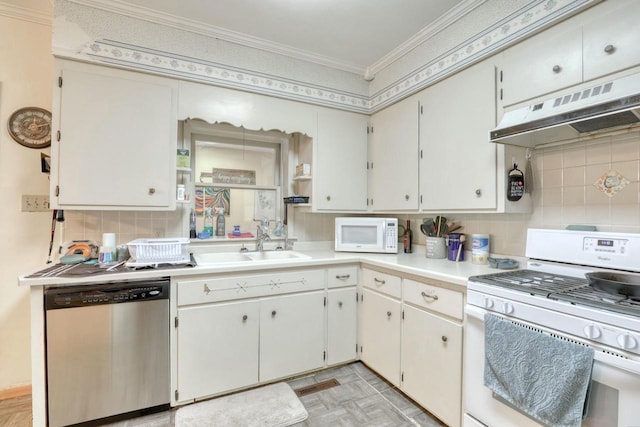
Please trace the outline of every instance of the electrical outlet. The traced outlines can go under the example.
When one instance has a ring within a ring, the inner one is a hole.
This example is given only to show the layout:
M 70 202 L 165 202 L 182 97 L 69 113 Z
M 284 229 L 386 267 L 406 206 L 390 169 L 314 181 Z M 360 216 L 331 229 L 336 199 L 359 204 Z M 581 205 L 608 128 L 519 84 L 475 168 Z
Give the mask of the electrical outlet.
M 22 212 L 46 212 L 50 211 L 49 195 L 22 195 Z

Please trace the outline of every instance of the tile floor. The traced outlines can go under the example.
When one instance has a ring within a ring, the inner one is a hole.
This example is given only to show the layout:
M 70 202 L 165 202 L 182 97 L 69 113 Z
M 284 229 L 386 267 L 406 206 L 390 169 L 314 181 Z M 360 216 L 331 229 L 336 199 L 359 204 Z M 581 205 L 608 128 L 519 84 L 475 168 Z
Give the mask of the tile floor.
M 360 362 L 339 367 L 326 370 L 310 375 L 296 378 L 288 382 L 294 390 L 331 379 L 336 379 L 340 385 L 299 397 L 309 415 L 308 419 L 294 426 L 299 427 L 439 427 L 445 425 L 402 394 L 394 387 Z M 30 398 L 22 398 L 0 402 L 0 425 L 5 426 L 26 427 L 31 425 Z M 160 413 L 110 424 L 109 427 L 174 427 L 175 410 Z

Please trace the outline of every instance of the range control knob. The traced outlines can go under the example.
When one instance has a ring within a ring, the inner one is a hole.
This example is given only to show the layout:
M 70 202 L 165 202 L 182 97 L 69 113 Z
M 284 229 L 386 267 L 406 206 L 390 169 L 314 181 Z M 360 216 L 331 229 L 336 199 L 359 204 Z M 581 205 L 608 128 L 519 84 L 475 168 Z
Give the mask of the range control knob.
M 502 312 L 505 314 L 511 314 L 515 311 L 514 310 L 513 304 L 508 301 L 504 301 L 502 304 Z
M 483 306 L 486 308 L 491 308 L 494 306 L 494 302 L 493 299 L 483 296 Z
M 593 324 L 591 324 L 584 327 L 584 333 L 587 338 L 592 339 L 596 339 L 600 337 L 602 335 L 601 330 L 599 327 Z
M 637 341 L 635 337 L 627 333 L 622 334 L 617 336 L 617 341 L 619 345 L 622 349 L 628 350 L 633 349 L 637 347 Z

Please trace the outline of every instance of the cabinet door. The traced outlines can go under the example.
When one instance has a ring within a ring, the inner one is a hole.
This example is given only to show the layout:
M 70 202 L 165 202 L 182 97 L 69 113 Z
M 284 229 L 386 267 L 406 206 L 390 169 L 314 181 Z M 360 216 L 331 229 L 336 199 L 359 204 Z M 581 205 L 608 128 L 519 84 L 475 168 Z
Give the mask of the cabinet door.
M 586 12 L 594 17 L 583 27 L 584 80 L 586 81 L 634 66 L 640 65 L 640 49 L 637 44 L 640 39 L 640 2 L 634 0 L 628 1 L 607 2 Z M 603 9 L 611 10 L 607 14 Z
M 324 363 L 324 290 L 302 294 L 290 295 L 265 299 L 261 301 L 260 320 L 260 383 L 323 367 Z
M 454 427 L 460 426 L 461 421 L 462 377 L 462 326 L 458 324 L 418 309 L 404 305 L 404 320 L 402 326 L 403 341 L 402 348 L 402 365 L 403 375 L 402 390 L 422 406 L 442 420 L 448 425 Z
M 251 385 L 258 383 L 259 301 L 247 301 L 183 308 L 178 309 L 179 325 L 177 329 L 177 377 L 179 401 L 183 402 Z
M 356 340 L 357 334 L 357 293 L 356 286 L 342 289 L 333 289 L 328 291 L 327 312 L 328 321 L 327 336 L 327 364 L 332 365 L 348 361 L 355 360 L 357 356 Z
M 373 211 L 418 210 L 418 103 L 416 97 L 410 97 L 374 114 L 371 119 L 372 125 L 372 132 L 370 136 L 370 152 L 369 188 L 370 206 Z
M 362 307 L 362 343 L 361 360 L 385 378 L 395 386 L 400 386 L 400 349 L 401 305 L 399 301 L 390 298 L 368 290 L 364 289 Z
M 571 22 L 564 25 L 560 24 L 528 39 L 512 47 L 505 52 L 503 58 L 501 95 L 503 107 L 518 103 L 556 91 L 582 82 L 582 37 L 581 28 Z M 464 98 L 473 100 L 473 105 L 483 105 L 472 98 Z
M 317 159 L 314 177 L 315 188 L 314 197 L 314 208 L 320 210 L 367 211 L 367 170 L 366 166 L 367 152 L 367 116 L 352 113 L 340 112 L 318 112 L 318 128 L 317 137 L 314 143 L 316 147 Z
M 58 181 L 52 180 L 52 201 L 59 207 L 76 207 L 84 209 L 96 209 L 106 207 L 117 207 L 121 209 L 175 209 L 177 125 L 177 91 L 169 80 L 146 75 L 101 67 L 65 63 L 61 71 L 62 82 L 58 122 L 61 138 L 52 150 L 53 163 Z
M 496 144 L 490 143 L 488 139 L 489 132 L 495 125 L 495 69 L 492 62 L 486 61 L 459 73 L 421 92 L 420 139 L 421 156 L 420 173 L 421 210 L 452 210 L 495 209 L 497 204 L 496 191 Z

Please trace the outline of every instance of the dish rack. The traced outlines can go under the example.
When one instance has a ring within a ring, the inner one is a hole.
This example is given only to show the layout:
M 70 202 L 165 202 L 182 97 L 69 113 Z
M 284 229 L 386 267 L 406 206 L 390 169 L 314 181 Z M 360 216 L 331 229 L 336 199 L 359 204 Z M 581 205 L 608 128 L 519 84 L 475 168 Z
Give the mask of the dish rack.
M 132 241 L 127 244 L 131 258 L 127 265 L 152 265 L 164 263 L 178 264 L 190 262 L 189 243 L 189 238 L 156 238 L 152 239 L 137 239 Z

